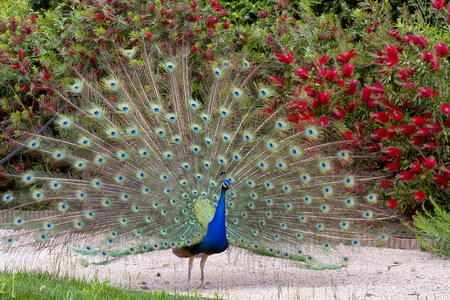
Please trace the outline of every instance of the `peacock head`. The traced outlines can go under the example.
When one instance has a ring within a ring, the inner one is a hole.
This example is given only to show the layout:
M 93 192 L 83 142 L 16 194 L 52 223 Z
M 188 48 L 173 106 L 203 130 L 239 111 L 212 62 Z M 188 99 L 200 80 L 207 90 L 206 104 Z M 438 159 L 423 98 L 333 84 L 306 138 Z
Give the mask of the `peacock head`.
M 222 189 L 226 190 L 231 189 L 233 189 L 233 186 L 231 184 L 231 179 L 229 178 L 227 179 L 225 179 L 222 184 Z

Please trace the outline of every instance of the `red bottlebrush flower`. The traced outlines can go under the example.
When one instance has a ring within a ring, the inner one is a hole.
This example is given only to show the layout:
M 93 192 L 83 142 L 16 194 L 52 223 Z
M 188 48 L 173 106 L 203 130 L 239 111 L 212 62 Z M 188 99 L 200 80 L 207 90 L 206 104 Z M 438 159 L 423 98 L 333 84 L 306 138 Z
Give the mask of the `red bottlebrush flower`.
M 365 101 L 369 100 L 370 97 L 372 93 L 372 89 L 365 87 L 363 87 L 363 89 L 361 99 Z
M 32 55 L 34 56 L 38 56 L 40 52 L 41 51 L 37 48 L 33 50 Z
M 354 50 L 350 50 L 348 54 L 341 54 L 337 56 L 336 60 L 343 63 L 348 63 L 350 59 L 356 56 L 356 52 Z
M 50 79 L 51 75 L 45 72 L 44 71 L 42 76 L 44 80 L 45 81 L 49 79 Z
M 195 10 L 197 7 L 197 3 L 195 2 L 191 2 L 190 5 L 193 10 Z
M 402 171 L 401 173 L 400 171 L 400 176 L 401 180 L 406 181 L 408 181 L 413 180 L 414 176 L 414 172 L 410 171 Z
M 337 81 L 337 85 L 340 86 L 344 86 L 345 84 L 345 80 L 341 78 L 338 78 Z
M 402 68 L 400 68 L 398 72 L 398 75 L 399 79 L 405 81 L 415 73 L 414 69 L 410 68 L 406 69 Z
M 425 194 L 424 191 L 421 190 L 417 192 L 414 195 L 414 200 L 418 202 L 420 202 L 425 198 Z
M 91 64 L 95 64 L 96 62 L 96 61 L 95 57 L 91 57 L 89 60 Z
M 428 169 L 433 169 L 436 165 L 437 162 L 434 156 L 432 156 L 428 157 L 425 161 L 424 166 Z
M 344 67 L 343 72 L 342 70 L 342 74 L 346 77 L 351 77 L 352 75 L 352 71 L 353 73 L 354 66 L 349 64 L 348 62 Z
M 225 30 L 229 29 L 231 24 L 229 21 L 225 21 L 223 27 Z
M 379 59 L 381 59 L 387 66 L 391 67 L 397 64 L 399 60 L 397 49 L 392 45 L 390 45 L 384 50 L 386 50 L 386 54 L 382 53 L 379 54 Z
M 429 143 L 423 145 L 422 150 L 425 151 L 432 151 L 436 149 L 437 148 L 437 144 L 433 142 L 429 142 Z
M 342 108 L 339 107 L 335 108 L 332 112 L 332 114 L 336 120 L 340 120 L 345 116 L 345 112 Z
M 389 172 L 393 172 L 391 173 L 398 172 L 400 169 L 400 163 L 398 162 L 395 162 L 391 163 L 386 166 Z
M 395 160 L 400 159 L 402 156 L 402 150 L 397 148 L 391 147 L 390 146 L 387 150 L 387 155 Z
M 391 29 L 389 35 L 398 41 L 401 41 L 402 40 L 400 36 L 400 32 L 399 31 L 395 29 Z
M 317 99 L 319 102 L 319 104 L 324 105 L 328 105 L 330 97 L 330 94 L 322 91 L 323 92 L 318 93 L 317 95 Z
M 427 48 L 428 44 L 428 42 L 425 38 L 425 37 L 418 35 L 414 36 L 416 37 L 416 44 L 422 47 L 423 48 Z
M 94 16 L 93 20 L 104 20 L 106 18 L 105 14 L 101 13 L 103 14 L 98 14 Z
M 145 34 L 148 39 L 151 39 L 153 35 L 152 36 L 152 32 L 146 32 Z
M 211 4 L 212 7 L 214 7 L 218 5 L 218 2 L 216 1 L 212 1 Z
M 283 117 L 285 117 L 287 121 L 295 124 L 298 124 L 300 120 L 300 117 L 298 115 L 294 114 L 287 114 Z M 275 112 L 274 110 L 273 113 Z
M 425 62 L 430 62 L 434 59 L 434 55 L 430 52 L 425 52 L 423 55 L 422 60 Z
M 444 43 L 443 42 L 436 44 L 436 55 L 442 57 L 446 57 L 448 54 L 448 49 Z
M 412 123 L 417 126 L 424 126 L 426 123 L 426 119 L 422 117 L 416 116 L 412 118 Z
M 273 115 L 276 111 L 272 109 L 266 109 L 268 108 L 262 110 L 262 115 L 264 116 L 268 116 Z
M 18 56 L 19 60 L 23 60 L 25 57 L 25 51 L 23 49 L 19 49 Z
M 129 24 L 130 24 L 132 20 L 132 19 L 128 17 L 124 20 Z
M 401 111 L 399 110 L 394 110 L 391 115 L 394 120 L 398 122 L 400 122 L 402 120 L 403 116 Z
M 11 64 L 10 68 L 11 66 L 11 69 L 17 70 L 18 69 L 20 69 L 20 64 L 16 63 L 15 64 Z
M 320 65 L 325 64 L 328 62 L 329 58 L 329 56 L 327 55 L 325 55 L 321 57 L 318 61 L 318 62 Z
M 304 79 L 304 80 L 309 78 L 309 73 L 307 69 L 301 66 L 300 69 L 296 70 L 293 71 L 301 78 L 299 79 Z
M 384 189 L 389 189 L 393 187 L 393 184 L 391 180 L 384 179 L 380 181 L 380 187 Z
M 389 122 L 390 116 L 388 113 L 378 111 L 378 112 L 375 113 L 372 118 L 381 124 L 387 124 Z
M 261 19 L 264 19 L 268 17 L 269 15 L 268 10 L 266 9 L 262 9 L 264 10 L 260 10 L 258 13 L 258 17 Z
M 28 84 L 24 83 L 19 89 L 21 90 L 19 91 L 23 91 L 21 92 L 27 91 L 29 87 Z
M 276 85 L 278 87 L 284 86 L 285 82 L 284 79 L 280 78 L 275 75 L 271 75 L 271 76 L 268 80 L 272 83 Z
M 397 130 L 398 126 L 394 125 L 389 128 L 389 129 L 386 133 L 384 137 L 384 139 L 388 140 L 389 141 L 394 139 L 395 137 L 396 132 L 397 134 Z
M 449 103 L 445 103 L 443 104 L 442 104 L 441 108 L 441 112 L 446 115 L 446 114 L 450 114 L 450 105 Z
M 434 177 L 433 182 L 437 184 L 440 184 L 444 182 L 445 178 L 443 175 L 438 174 L 434 174 Z
M 15 166 L 15 170 L 18 171 L 20 171 L 24 169 L 22 165 L 19 164 Z
M 376 130 L 375 130 L 373 134 L 374 139 L 377 140 L 381 140 L 385 135 L 387 131 L 385 128 L 381 128 Z
M 336 70 L 333 69 L 327 72 L 329 73 L 326 74 L 326 78 L 328 81 L 332 81 L 337 77 L 338 73 Z
M 445 121 L 445 126 L 448 128 L 450 128 L 450 119 L 449 119 Z
M 429 130 L 427 128 L 423 127 L 422 127 L 418 129 L 416 133 L 418 135 L 416 136 L 423 137 L 428 137 L 429 135 Z
M 199 51 L 199 46 L 197 45 L 193 45 L 192 47 L 192 51 L 195 52 Z
M 344 92 L 349 95 L 354 95 L 356 93 L 358 84 L 359 84 L 359 81 L 355 79 L 352 79 L 349 85 L 348 84 L 348 89 Z
M 446 1 L 444 0 L 436 0 L 431 2 L 431 6 L 432 6 L 434 10 L 439 11 L 441 11 L 445 6 L 446 5 Z
M 419 94 L 420 93 L 422 97 L 427 98 L 431 97 L 432 95 L 432 91 L 431 89 L 427 87 L 423 87 L 422 90 L 419 90 Z
M 412 171 L 419 174 L 423 172 L 423 169 L 420 163 L 416 162 L 413 162 L 411 168 Z
M 404 124 L 406 125 L 401 125 L 399 128 L 399 129 L 401 133 L 406 135 L 410 135 L 415 133 L 415 127 L 414 125 Z
M 442 131 L 442 127 L 440 123 L 434 122 L 436 123 L 432 123 L 428 124 L 427 128 L 432 132 L 438 133 Z
M 395 199 L 390 199 L 386 201 L 386 207 L 391 209 L 395 209 L 398 205 L 398 201 Z
M 292 55 L 290 54 L 293 54 L 292 50 L 289 54 L 283 55 L 277 55 L 278 60 L 283 63 L 288 64 L 289 64 L 294 61 L 294 59 Z
M 366 29 L 367 33 L 371 33 L 375 31 L 374 30 L 372 27 L 367 27 Z
M 375 143 L 371 144 L 370 143 L 367 147 L 369 152 L 371 153 L 378 152 L 381 150 L 381 146 L 379 144 Z
M 347 112 L 352 113 L 355 111 L 357 106 L 356 103 L 352 103 L 348 105 L 346 109 Z
M 329 122 L 329 118 L 327 116 L 323 116 L 319 118 L 318 123 L 319 126 L 327 126 Z
M 354 133 L 350 131 L 346 131 L 348 132 L 345 132 L 343 136 L 345 138 L 343 139 L 350 140 L 354 140 Z

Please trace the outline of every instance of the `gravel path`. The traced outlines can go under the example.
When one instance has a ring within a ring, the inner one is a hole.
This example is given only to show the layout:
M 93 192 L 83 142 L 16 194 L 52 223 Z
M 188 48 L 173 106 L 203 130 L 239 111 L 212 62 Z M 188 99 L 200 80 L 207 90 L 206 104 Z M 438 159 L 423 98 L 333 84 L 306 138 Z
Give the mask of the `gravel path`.
M 224 253 L 209 257 L 205 269 L 206 287 L 202 289 L 195 288 L 200 284 L 200 259 L 195 259 L 190 292 L 203 296 L 210 297 L 217 295 L 225 299 L 401 299 L 450 299 L 450 260 L 443 260 L 419 251 L 363 247 L 352 249 L 351 262 L 345 269 L 319 271 L 300 269 L 293 262 L 267 257 L 259 256 L 233 248 Z M 16 270 L 23 268 L 30 269 L 39 268 L 76 277 L 97 278 L 102 281 L 107 280 L 114 284 L 133 289 L 162 289 L 171 292 L 186 293 L 187 285 L 187 259 L 177 258 L 168 250 L 142 255 L 131 256 L 105 266 L 81 266 L 80 261 L 84 257 L 67 250 L 34 252 L 24 250 L 19 254 L 0 252 L 0 268 L 8 268 Z

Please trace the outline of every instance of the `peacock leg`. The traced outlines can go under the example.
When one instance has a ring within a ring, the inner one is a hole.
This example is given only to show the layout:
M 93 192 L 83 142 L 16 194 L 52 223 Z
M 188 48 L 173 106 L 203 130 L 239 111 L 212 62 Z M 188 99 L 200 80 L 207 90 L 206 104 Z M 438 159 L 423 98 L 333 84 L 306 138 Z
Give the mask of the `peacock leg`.
M 192 257 L 189 257 L 188 274 L 188 289 L 190 285 L 190 281 L 191 271 L 193 267 L 194 256 L 190 256 Z
M 200 264 L 201 270 L 201 288 L 203 288 L 204 280 L 204 268 L 207 258 L 209 255 L 205 253 L 204 253 L 201 260 Z

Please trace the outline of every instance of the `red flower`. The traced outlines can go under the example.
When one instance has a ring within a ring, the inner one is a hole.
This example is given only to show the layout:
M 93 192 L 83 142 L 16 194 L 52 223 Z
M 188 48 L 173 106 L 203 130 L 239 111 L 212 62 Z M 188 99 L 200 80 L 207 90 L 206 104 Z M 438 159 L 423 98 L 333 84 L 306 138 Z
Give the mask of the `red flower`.
M 436 44 L 436 55 L 442 57 L 446 57 L 448 54 L 448 50 L 446 46 L 443 42 Z
M 106 18 L 105 14 L 101 13 L 103 14 L 98 14 L 94 16 L 93 20 L 104 20 Z
M 429 135 L 429 130 L 427 128 L 423 127 L 422 127 L 418 129 L 416 133 L 418 135 L 416 136 L 423 137 L 428 137 Z
M 445 179 L 443 175 L 438 174 L 434 174 L 434 177 L 433 182 L 437 184 L 439 184 L 443 183 Z
M 392 117 L 395 121 L 399 122 L 401 121 L 403 116 L 401 111 L 399 110 L 394 110 L 391 115 Z
M 326 105 L 328 105 L 330 97 L 330 94 L 322 91 L 323 92 L 318 93 L 317 95 L 317 99 L 319 102 L 319 104 Z
M 332 114 L 336 120 L 340 120 L 345 116 L 345 112 L 342 108 L 339 107 L 335 108 L 332 112 Z
M 288 64 L 294 61 L 294 59 L 292 55 L 291 54 L 293 54 L 293 51 L 290 51 L 290 54 L 283 55 L 277 55 L 277 57 L 280 62 Z
M 425 195 L 424 191 L 421 190 L 417 192 L 414 195 L 414 200 L 418 202 L 422 201 L 425 197 Z
M 337 56 L 336 60 L 343 63 L 348 63 L 350 59 L 356 56 L 356 52 L 354 50 L 350 50 L 348 54 L 341 54 Z
M 378 122 L 382 124 L 385 124 L 389 122 L 390 115 L 387 113 L 378 111 L 378 112 L 375 113 L 372 118 Z
M 354 67 L 354 66 L 349 64 L 348 62 L 344 67 L 342 74 L 346 77 L 351 77 Z
M 381 140 L 385 135 L 387 131 L 385 128 L 381 128 L 376 130 L 375 130 L 373 134 L 374 139 L 379 140 Z
M 442 127 L 441 127 L 440 123 L 434 122 L 436 123 L 432 123 L 428 124 L 427 128 L 432 132 L 438 133 L 442 131 Z
M 332 69 L 333 70 L 328 71 L 326 75 L 326 79 L 329 81 L 332 81 L 337 77 L 338 73 L 336 70 Z
M 10 68 L 11 66 L 11 69 L 17 70 L 18 69 L 20 69 L 20 64 L 16 63 L 15 64 L 11 64 Z
M 338 78 L 337 81 L 337 85 L 340 86 L 344 86 L 345 84 L 345 80 L 341 78 Z
M 361 99 L 365 101 L 369 100 L 370 97 L 372 93 L 372 89 L 365 87 L 363 87 L 363 89 Z
M 370 153 L 379 152 L 381 149 L 380 145 L 376 143 L 372 143 L 374 144 L 369 144 L 367 147 L 367 148 Z
M 444 6 L 445 8 L 446 2 L 445 0 L 436 0 L 431 2 L 431 6 L 432 6 L 434 10 L 439 11 L 443 9 Z
M 130 24 L 132 20 L 132 19 L 128 17 L 124 20 L 129 24 Z
M 382 53 L 379 54 L 379 58 L 388 66 L 391 67 L 397 64 L 399 60 L 397 49 L 392 45 L 390 45 L 384 50 L 386 50 L 386 54 Z
M 405 181 L 409 181 L 412 180 L 414 176 L 414 172 L 410 171 L 402 171 L 401 173 L 400 171 L 400 176 L 401 180 Z
M 327 55 L 325 55 L 321 57 L 318 61 L 318 62 L 320 65 L 325 64 L 328 62 L 329 56 Z
M 410 68 L 406 69 L 402 68 L 400 68 L 398 72 L 399 79 L 404 81 L 408 79 L 408 78 L 414 74 L 414 69 Z
M 425 86 L 424 86 L 422 90 L 419 90 L 419 94 L 420 93 L 422 97 L 428 98 L 432 96 L 432 90 L 429 88 Z
M 391 180 L 384 179 L 380 181 L 380 187 L 384 189 L 389 189 L 393 187 L 393 184 Z
M 400 163 L 398 162 L 395 162 L 391 163 L 386 166 L 389 172 L 398 172 L 400 169 Z
M 394 38 L 398 41 L 401 41 L 400 33 L 399 31 L 395 29 L 391 29 L 389 35 Z
M 416 173 L 420 173 L 419 174 L 423 172 L 423 169 L 420 163 L 416 162 L 413 162 L 411 168 L 412 171 Z
M 354 95 L 356 93 L 357 89 L 357 88 L 359 81 L 355 79 L 354 80 L 353 78 L 348 86 L 347 90 L 344 92 L 349 95 Z
M 329 122 L 329 118 L 327 116 L 323 116 L 319 118 L 318 123 L 321 126 L 327 126 Z
M 46 80 L 50 79 L 51 75 L 45 72 L 43 72 L 43 79 Z
M 436 149 L 437 148 L 437 144 L 433 142 L 429 142 L 429 143 L 423 145 L 422 150 L 425 151 L 431 151 Z
M 147 32 L 145 33 L 147 38 L 151 39 L 152 37 L 152 33 L 151 32 Z
M 192 51 L 195 52 L 199 51 L 199 46 L 197 45 L 193 45 L 192 47 Z
M 391 147 L 389 147 L 386 154 L 390 157 L 396 160 L 401 158 L 402 156 L 402 150 L 397 148 Z
M 425 161 L 425 162 L 424 166 L 428 169 L 432 169 L 434 168 L 436 164 L 436 160 L 434 156 L 432 156 L 428 157 Z
M 300 76 L 300 79 L 308 79 L 309 77 L 309 73 L 307 69 L 303 67 L 299 67 L 301 68 L 298 70 L 294 70 L 295 74 L 296 72 L 299 78 Z
M 96 62 L 96 61 L 95 57 L 91 57 L 89 60 L 91 64 L 95 64 Z
M 284 79 L 280 78 L 275 75 L 271 75 L 271 76 L 268 80 L 272 83 L 279 87 L 284 86 L 285 82 Z
M 225 30 L 229 29 L 231 24 L 229 21 L 225 21 L 223 27 Z
M 426 123 L 426 119 L 422 117 L 416 116 L 412 118 L 412 123 L 417 126 L 424 126 Z
M 441 108 L 441 112 L 444 114 L 450 114 L 450 105 L 449 103 L 446 103 L 442 104 Z
M 386 207 L 390 208 L 391 209 L 395 209 L 398 205 L 398 201 L 395 199 L 390 199 L 386 201 Z
M 211 4 L 212 7 L 214 7 L 218 5 L 218 2 L 216 1 L 212 1 Z
M 401 125 L 399 128 L 399 129 L 401 133 L 406 135 L 410 135 L 415 133 L 415 127 L 414 125 L 410 125 L 406 124 L 407 125 Z

